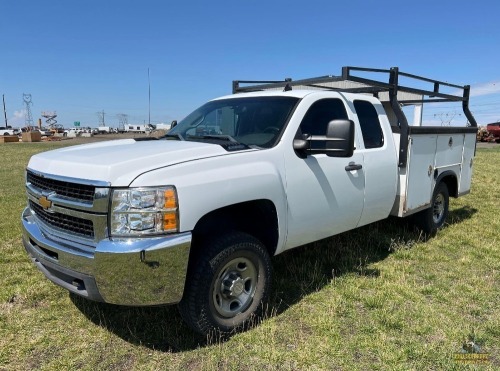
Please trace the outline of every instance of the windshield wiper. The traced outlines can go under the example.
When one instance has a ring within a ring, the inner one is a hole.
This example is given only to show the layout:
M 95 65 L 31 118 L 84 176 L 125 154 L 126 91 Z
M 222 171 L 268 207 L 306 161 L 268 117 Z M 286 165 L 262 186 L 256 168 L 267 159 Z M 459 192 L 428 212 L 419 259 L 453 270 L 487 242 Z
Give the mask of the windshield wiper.
M 206 135 L 200 134 L 202 135 L 188 135 L 185 140 L 201 141 L 202 143 L 205 139 L 209 143 L 221 145 L 225 150 L 230 151 L 235 151 L 247 149 L 249 148 L 248 145 L 238 142 L 236 139 L 229 135 Z
M 182 141 L 185 141 L 185 138 L 179 133 L 176 134 L 174 133 L 170 134 L 166 134 L 161 137 L 162 138 L 174 138 L 178 139 Z
M 229 141 L 233 143 L 239 143 L 238 141 L 231 136 L 229 135 L 225 135 L 221 134 L 221 135 L 212 134 L 210 135 L 191 135 L 187 136 L 190 138 L 199 139 L 219 139 Z

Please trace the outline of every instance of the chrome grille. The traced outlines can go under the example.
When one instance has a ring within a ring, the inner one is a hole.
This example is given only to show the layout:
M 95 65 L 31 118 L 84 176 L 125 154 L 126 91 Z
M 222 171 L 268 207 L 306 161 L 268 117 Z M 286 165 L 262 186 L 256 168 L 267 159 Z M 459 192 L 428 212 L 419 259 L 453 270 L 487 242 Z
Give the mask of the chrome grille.
M 39 205 L 30 200 L 29 202 L 30 208 L 41 221 L 53 228 L 69 233 L 88 238 L 94 238 L 94 229 L 93 222 L 90 220 L 80 218 L 55 212 L 56 213 L 51 213 L 45 210 Z
M 72 183 L 64 181 L 46 178 L 37 175 L 29 171 L 27 173 L 27 182 L 33 186 L 43 191 L 56 192 L 60 196 L 86 202 L 91 202 L 94 200 L 95 188 L 94 186 L 82 184 Z

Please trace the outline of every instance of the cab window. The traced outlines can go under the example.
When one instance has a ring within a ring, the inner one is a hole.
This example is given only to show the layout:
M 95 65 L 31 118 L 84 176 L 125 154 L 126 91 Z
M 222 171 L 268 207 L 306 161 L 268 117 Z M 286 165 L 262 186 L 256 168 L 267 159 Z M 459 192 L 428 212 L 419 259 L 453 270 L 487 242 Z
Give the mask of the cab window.
M 361 100 L 356 100 L 353 102 L 358 117 L 362 133 L 365 148 L 369 149 L 382 147 L 384 143 L 384 139 L 383 134 L 377 112 L 374 106 L 370 102 Z
M 323 136 L 326 134 L 328 123 L 333 120 L 342 119 L 348 119 L 348 117 L 344 104 L 340 99 L 334 98 L 326 98 L 328 99 L 323 99 L 316 102 L 310 107 L 302 121 L 299 129 L 298 136 L 319 135 Z

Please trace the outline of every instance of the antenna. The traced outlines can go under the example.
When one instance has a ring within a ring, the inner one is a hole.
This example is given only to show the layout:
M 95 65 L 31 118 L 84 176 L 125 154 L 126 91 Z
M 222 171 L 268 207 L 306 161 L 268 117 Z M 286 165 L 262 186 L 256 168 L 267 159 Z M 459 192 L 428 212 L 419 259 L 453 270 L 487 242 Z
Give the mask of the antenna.
M 151 119 L 150 121 L 151 116 L 150 113 L 151 97 L 150 80 L 150 71 L 148 66 L 148 122 L 149 126 L 151 123 Z
M 31 94 L 27 94 L 23 93 L 23 100 L 25 107 L 25 125 L 26 127 L 30 127 L 34 126 L 33 123 L 33 119 L 31 111 L 31 106 L 33 105 L 32 100 L 32 98 Z

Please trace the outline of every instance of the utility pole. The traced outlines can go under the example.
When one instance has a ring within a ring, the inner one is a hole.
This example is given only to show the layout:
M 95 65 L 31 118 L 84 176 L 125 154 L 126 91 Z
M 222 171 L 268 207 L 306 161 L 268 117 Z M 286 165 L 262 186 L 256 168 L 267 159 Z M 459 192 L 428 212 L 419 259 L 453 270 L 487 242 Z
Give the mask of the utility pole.
M 8 124 L 6 112 L 5 97 L 3 93 L 3 107 L 4 111 L 5 125 L 7 129 L 8 125 Z
M 148 125 L 152 124 L 151 123 L 150 116 L 150 109 L 151 97 L 150 80 L 150 71 L 148 66 Z

